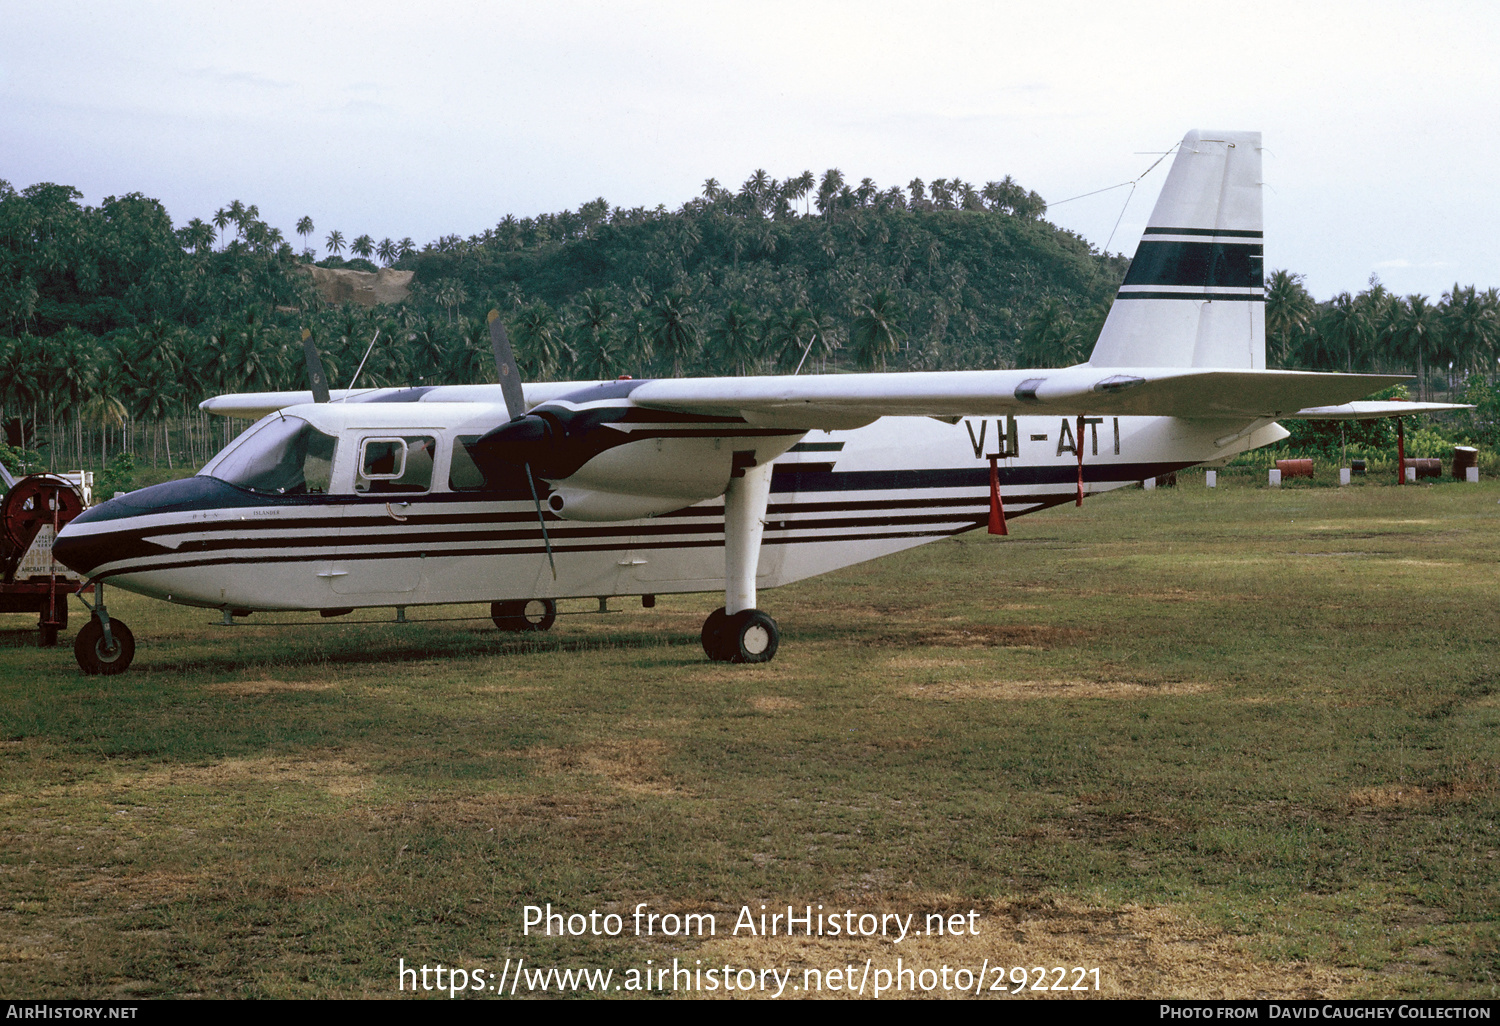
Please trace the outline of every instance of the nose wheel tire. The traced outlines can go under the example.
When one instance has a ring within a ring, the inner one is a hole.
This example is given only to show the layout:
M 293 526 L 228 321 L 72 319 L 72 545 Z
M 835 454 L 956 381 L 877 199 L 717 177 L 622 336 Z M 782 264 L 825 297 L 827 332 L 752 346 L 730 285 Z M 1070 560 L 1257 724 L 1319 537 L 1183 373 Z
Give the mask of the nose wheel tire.
M 703 625 L 702 642 L 706 654 L 716 662 L 763 663 L 773 659 L 779 646 L 779 628 L 774 619 L 760 610 L 746 610 L 730 616 L 721 607 L 710 615 Z
M 537 632 L 549 630 L 554 624 L 556 617 L 556 602 L 550 598 L 512 601 L 493 602 L 491 606 L 491 616 L 498 629 L 510 632 Z
M 123 672 L 132 662 L 135 650 L 135 644 L 132 633 L 122 620 L 110 617 L 110 629 L 113 645 L 106 644 L 102 625 L 97 617 L 91 617 L 89 621 L 76 635 L 74 647 L 75 657 L 84 673 L 90 675 L 111 675 Z

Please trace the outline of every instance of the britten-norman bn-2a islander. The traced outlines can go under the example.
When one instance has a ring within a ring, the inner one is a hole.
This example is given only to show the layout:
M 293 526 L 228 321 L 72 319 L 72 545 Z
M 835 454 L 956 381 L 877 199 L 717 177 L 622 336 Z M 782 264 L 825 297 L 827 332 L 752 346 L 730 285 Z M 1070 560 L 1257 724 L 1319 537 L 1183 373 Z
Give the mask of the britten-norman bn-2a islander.
M 547 629 L 560 599 L 723 591 L 724 602 L 703 624 L 703 646 L 714 661 L 764 662 L 778 650 L 778 624 L 757 606 L 757 592 L 989 524 L 1000 532 L 1009 518 L 1262 446 L 1286 436 L 1278 416 L 1361 419 L 1449 406 L 1354 401 L 1402 378 L 1265 369 L 1260 134 L 1196 131 L 1186 135 L 1089 362 L 1060 369 L 522 383 L 501 324 L 490 313 L 501 384 L 329 392 L 310 345 L 309 372 L 315 391 L 220 396 L 201 404 L 211 414 L 261 417 L 192 478 L 141 489 L 91 508 L 67 525 L 55 542 L 56 557 L 101 587 L 74 649 L 85 672 L 120 673 L 134 656 L 132 633 L 105 606 L 103 584 L 238 616 L 268 610 L 324 611 L 488 601 L 502 629 Z

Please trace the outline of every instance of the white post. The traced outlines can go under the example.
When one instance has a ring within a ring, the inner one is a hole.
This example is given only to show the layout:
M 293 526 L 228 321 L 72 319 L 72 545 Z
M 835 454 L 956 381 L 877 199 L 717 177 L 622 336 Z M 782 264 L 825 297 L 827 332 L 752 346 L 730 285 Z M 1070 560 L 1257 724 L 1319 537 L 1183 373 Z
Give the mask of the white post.
M 756 607 L 756 576 L 771 481 L 772 463 L 745 469 L 743 477 L 731 478 L 725 493 L 725 611 L 728 616 Z
M 1477 466 L 1472 466 L 1465 469 L 1465 479 L 1467 483 L 1478 483 L 1479 479 L 1479 472 Z
M 1216 488 L 1217 478 L 1217 471 L 1211 469 L 1206 471 L 1205 478 L 1207 488 Z
M 1347 467 L 1343 467 L 1339 469 L 1339 486 L 1346 486 L 1351 484 L 1351 469 Z
M 1407 466 L 1405 469 L 1405 479 L 1407 484 L 1414 484 L 1416 481 L 1416 476 L 1417 468 L 1413 466 Z
M 1143 480 L 1142 484 L 1143 489 L 1149 491 L 1155 489 L 1157 485 L 1154 477 Z
M 1269 472 L 1269 486 L 1274 487 L 1281 487 L 1282 472 L 1278 469 L 1271 469 Z

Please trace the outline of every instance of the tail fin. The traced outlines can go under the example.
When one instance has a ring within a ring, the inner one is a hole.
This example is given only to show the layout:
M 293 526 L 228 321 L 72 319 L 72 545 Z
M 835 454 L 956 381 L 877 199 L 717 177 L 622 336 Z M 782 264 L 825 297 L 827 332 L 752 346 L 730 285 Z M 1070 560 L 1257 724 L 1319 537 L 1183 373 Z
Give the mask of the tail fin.
M 1219 132 L 1195 130 L 1185 135 L 1141 241 L 1088 363 L 1102 367 L 1181 367 L 1265 369 L 1264 286 L 1262 256 L 1261 138 L 1259 132 Z

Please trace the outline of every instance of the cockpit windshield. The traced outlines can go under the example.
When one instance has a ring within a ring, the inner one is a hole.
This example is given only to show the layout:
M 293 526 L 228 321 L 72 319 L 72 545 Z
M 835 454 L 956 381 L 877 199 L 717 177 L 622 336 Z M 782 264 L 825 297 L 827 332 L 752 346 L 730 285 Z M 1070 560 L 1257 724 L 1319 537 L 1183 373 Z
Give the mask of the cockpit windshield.
M 282 416 L 242 439 L 239 444 L 213 464 L 211 476 L 237 486 L 264 493 L 294 495 L 326 492 L 330 489 L 337 439 L 318 430 L 306 421 L 296 417 Z

